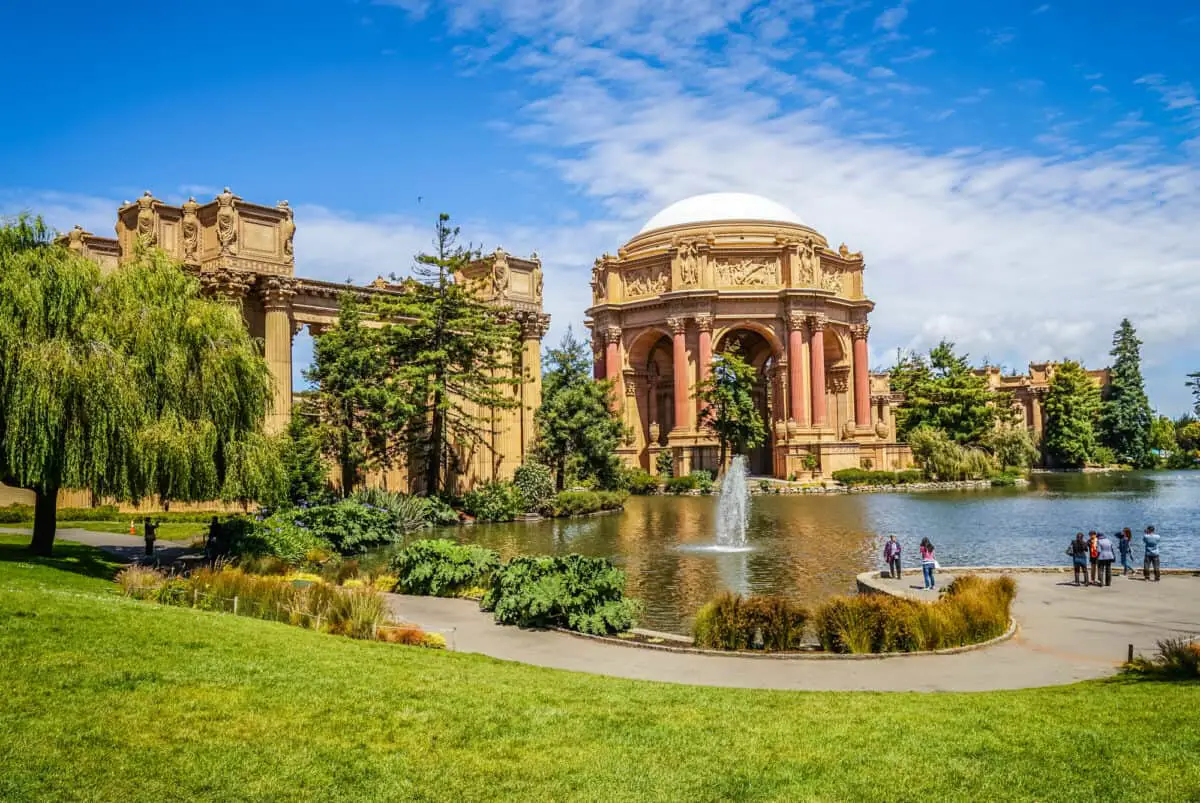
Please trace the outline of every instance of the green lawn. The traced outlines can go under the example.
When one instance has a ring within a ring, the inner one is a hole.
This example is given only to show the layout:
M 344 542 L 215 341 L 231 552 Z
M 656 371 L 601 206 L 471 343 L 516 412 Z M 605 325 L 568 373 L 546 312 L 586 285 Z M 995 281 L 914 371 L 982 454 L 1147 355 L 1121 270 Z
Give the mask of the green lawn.
M 204 537 L 208 530 L 208 524 L 204 522 L 163 522 L 158 525 L 157 538 L 187 543 L 195 539 Z M 129 520 L 117 522 L 97 521 L 85 521 L 79 522 L 61 521 L 56 524 L 58 529 L 77 528 L 94 532 L 115 533 L 129 533 Z M 132 517 L 136 522 L 137 536 L 142 536 L 144 531 L 141 518 Z
M 20 537 L 0 536 L 0 798 L 7 800 L 422 800 L 930 800 L 1195 800 L 1200 791 L 1200 685 L 1116 680 L 1045 690 L 975 694 L 794 693 L 711 689 L 626 681 L 527 667 L 481 657 L 347 640 L 274 623 L 126 600 L 106 580 L 114 567 L 88 548 L 59 543 L 55 560 L 32 561 L 19 549 Z

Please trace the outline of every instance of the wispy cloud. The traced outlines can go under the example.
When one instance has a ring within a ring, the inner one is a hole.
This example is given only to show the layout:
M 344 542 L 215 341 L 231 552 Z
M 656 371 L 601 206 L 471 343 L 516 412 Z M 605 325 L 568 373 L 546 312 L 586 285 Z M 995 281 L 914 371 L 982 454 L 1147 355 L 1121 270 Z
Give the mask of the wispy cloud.
M 889 8 L 884 11 L 877 16 L 874 22 L 875 29 L 891 32 L 897 30 L 908 16 L 908 10 L 905 4 L 902 4 Z

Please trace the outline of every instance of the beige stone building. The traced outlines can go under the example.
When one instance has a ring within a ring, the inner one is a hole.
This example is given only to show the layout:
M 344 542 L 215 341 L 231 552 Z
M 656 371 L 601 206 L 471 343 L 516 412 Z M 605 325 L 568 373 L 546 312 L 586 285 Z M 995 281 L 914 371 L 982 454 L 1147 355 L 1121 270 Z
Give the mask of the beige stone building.
M 265 425 L 268 433 L 285 430 L 293 407 L 292 338 L 306 326 L 315 336 L 336 324 L 340 297 L 347 290 L 365 298 L 402 291 L 380 279 L 365 287 L 296 276 L 295 219 L 287 200 L 270 207 L 249 202 L 226 189 L 209 202 L 199 204 L 193 197 L 179 206 L 160 201 L 149 192 L 117 209 L 116 238 L 100 237 L 77 226 L 63 237 L 68 247 L 97 262 L 103 270 L 111 270 L 132 256 L 139 242 L 162 250 L 198 276 L 206 293 L 239 303 L 250 334 L 261 340 L 274 385 L 274 403 Z M 540 344 L 550 322 L 542 310 L 543 271 L 538 257 L 518 258 L 499 249 L 470 266 L 466 278 L 477 281 L 487 299 L 509 311 L 521 326 L 520 383 L 512 390 L 519 403 L 518 408 L 478 412 L 492 423 L 481 444 L 459 456 L 467 471 L 454 478 L 460 488 L 496 478 L 508 478 L 523 460 L 533 438 L 533 415 L 541 400 Z M 411 490 L 420 473 L 411 478 L 405 466 L 370 476 L 367 481 L 397 490 Z M 62 506 L 90 505 L 88 493 L 62 494 Z M 25 500 L 25 494 L 6 488 L 0 491 L 0 504 Z
M 592 282 L 593 304 L 587 311 L 597 376 L 611 379 L 630 434 L 620 451 L 624 462 L 654 471 L 660 452 L 671 452 L 676 473 L 717 468 L 717 439 L 698 426 L 697 384 L 707 377 L 713 356 L 736 344 L 760 376 L 756 399 L 769 431 L 766 444 L 750 455 L 752 473 L 786 478 L 826 477 L 840 468 L 868 466 L 893 470 L 911 464 L 909 447 L 896 441 L 892 411 L 895 401 L 885 376 L 871 376 L 868 363 L 869 316 L 875 305 L 864 293 L 864 257 L 843 245 L 836 249 L 790 210 L 758 195 L 715 193 L 686 198 L 656 214 L 615 256 L 606 254 L 594 262 Z
M 1058 364 L 1054 362 L 1029 363 L 1027 374 L 1005 375 L 999 367 L 992 366 L 975 370 L 976 374 L 985 378 L 989 388 L 995 392 L 1006 392 L 1011 394 L 1013 405 L 1018 414 L 1018 421 L 1033 432 L 1035 442 L 1041 444 L 1045 426 L 1043 403 Z M 1107 368 L 1087 371 L 1087 373 L 1105 395 L 1111 381 L 1111 371 Z

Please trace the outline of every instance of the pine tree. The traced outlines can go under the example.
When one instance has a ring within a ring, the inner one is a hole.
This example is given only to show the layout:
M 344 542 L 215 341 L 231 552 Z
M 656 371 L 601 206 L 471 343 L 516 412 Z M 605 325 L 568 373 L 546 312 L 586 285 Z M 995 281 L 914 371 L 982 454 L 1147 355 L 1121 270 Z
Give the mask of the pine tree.
M 505 310 L 486 301 L 481 289 L 465 277 L 467 267 L 480 256 L 476 249 L 458 246 L 459 229 L 450 225 L 449 215 L 441 214 L 436 222 L 433 254 L 417 254 L 413 281 L 406 283 L 404 291 L 391 298 L 377 299 L 373 308 L 382 320 L 397 321 L 381 331 L 396 392 L 385 411 L 401 434 L 403 445 L 423 461 L 424 490 L 432 496 L 441 492 L 449 472 L 462 473 L 467 467 L 460 462 L 460 450 L 492 449 L 493 411 L 517 408 L 519 328 Z
M 1200 416 L 1200 371 L 1188 374 L 1189 381 L 1185 384 L 1191 391 L 1193 398 L 1193 410 L 1196 415 Z
M 984 378 L 975 374 L 969 365 L 967 355 L 956 354 L 953 342 L 943 340 L 926 355 L 900 355 L 891 375 L 892 390 L 905 396 L 896 414 L 898 433 L 903 440 L 909 432 L 923 426 L 941 430 L 959 444 L 978 444 L 1012 407 L 1006 395 L 991 392 Z
M 351 291 L 341 295 L 337 325 L 314 339 L 313 363 L 305 376 L 317 386 L 311 408 L 317 413 L 317 433 L 324 453 L 338 465 L 341 495 L 347 496 L 353 492 L 364 468 L 370 465 L 388 465 L 392 454 L 388 449 L 394 445 L 388 412 L 395 413 L 399 406 L 394 384 L 388 381 L 388 367 L 381 331 L 365 325 L 363 309 Z
M 1129 319 L 1123 319 L 1113 337 L 1111 381 L 1107 397 L 1103 403 L 1100 430 L 1102 443 L 1113 451 L 1119 460 L 1139 468 L 1151 467 L 1154 461 L 1150 449 L 1150 433 L 1153 416 L 1145 390 L 1140 367 L 1140 342 Z
M 582 479 L 592 478 L 604 488 L 615 484 L 618 462 L 614 453 L 624 434 L 624 426 L 612 407 L 613 382 L 593 380 L 590 352 L 584 343 L 577 339 L 569 327 L 558 347 L 549 350 L 543 375 L 543 402 L 534 415 L 538 431 L 536 451 L 540 459 L 555 472 L 556 488 L 562 490 L 569 472 Z
M 1081 467 L 1092 459 L 1097 447 L 1096 424 L 1100 408 L 1100 390 L 1079 362 L 1067 360 L 1058 365 L 1050 381 L 1043 408 L 1045 417 L 1043 447 L 1055 465 L 1062 467 Z
M 696 397 L 705 403 L 699 417 L 700 425 L 712 431 L 719 441 L 719 465 L 723 470 L 728 452 L 741 454 L 762 444 L 766 438 L 766 429 L 754 399 L 753 391 L 756 381 L 756 372 L 734 349 L 714 357 L 709 378 L 697 386 Z
M 36 493 L 32 551 L 48 556 L 54 543 L 56 499 L 61 488 L 87 488 L 96 496 L 134 502 L 155 493 L 161 502 L 249 498 L 277 493 L 283 478 L 276 446 L 261 434 L 271 396 L 269 370 L 236 307 L 201 297 L 199 282 L 160 251 L 138 250 L 133 261 L 103 276 L 96 265 L 57 243 L 40 219 L 23 218 L 0 228 L 0 481 Z

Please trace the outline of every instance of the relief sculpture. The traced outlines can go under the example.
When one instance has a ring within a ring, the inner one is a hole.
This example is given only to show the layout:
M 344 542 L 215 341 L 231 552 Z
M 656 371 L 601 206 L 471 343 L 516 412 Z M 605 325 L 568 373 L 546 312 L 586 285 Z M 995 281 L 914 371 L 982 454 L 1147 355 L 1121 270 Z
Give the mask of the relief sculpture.
M 843 275 L 841 271 L 836 268 L 829 265 L 825 265 L 823 271 L 821 288 L 841 295 L 843 283 L 842 284 Z
M 659 294 L 668 291 L 670 284 L 670 276 L 661 266 L 648 266 L 624 272 L 626 297 L 634 298 Z
M 747 258 L 743 259 L 720 260 L 716 264 L 717 285 L 730 287 L 743 286 L 766 286 L 778 284 L 778 263 L 772 259 L 762 259 Z
M 695 241 L 685 241 L 679 246 L 678 255 L 680 283 L 682 287 L 691 287 L 697 285 L 700 280 L 700 256 L 699 247 Z
M 796 274 L 793 280 L 797 287 L 810 287 L 815 285 L 816 267 L 818 259 L 816 255 L 813 240 L 809 238 L 797 246 L 795 265 L 796 265 Z

